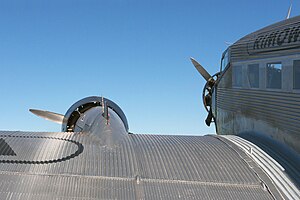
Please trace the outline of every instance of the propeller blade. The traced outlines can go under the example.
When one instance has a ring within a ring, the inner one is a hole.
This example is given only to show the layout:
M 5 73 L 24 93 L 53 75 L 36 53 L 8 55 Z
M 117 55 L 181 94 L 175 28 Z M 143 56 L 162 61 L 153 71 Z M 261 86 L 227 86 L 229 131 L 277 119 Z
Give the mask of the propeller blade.
M 38 116 L 45 119 L 56 123 L 61 124 L 63 123 L 64 115 L 63 115 L 56 113 L 48 111 L 39 110 L 35 109 L 29 109 L 29 111 Z
M 212 76 L 204 69 L 204 67 L 199 64 L 195 59 L 191 57 L 192 58 L 190 58 L 193 64 L 198 71 L 203 77 L 207 82 Z
M 207 126 L 210 126 L 211 123 L 213 118 L 212 110 L 210 109 L 207 117 L 205 121 L 205 122 Z

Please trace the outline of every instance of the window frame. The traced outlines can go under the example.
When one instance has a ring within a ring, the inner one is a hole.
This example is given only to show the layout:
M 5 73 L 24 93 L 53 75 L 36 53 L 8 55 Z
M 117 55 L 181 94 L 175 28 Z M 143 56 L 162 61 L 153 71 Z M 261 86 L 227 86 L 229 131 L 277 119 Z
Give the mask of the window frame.
M 229 54 L 230 52 L 228 47 L 223 53 L 222 55 L 220 68 L 220 72 L 221 72 L 227 68 L 230 62 L 230 56 Z M 226 61 L 226 65 L 224 64 Z
M 243 86 L 243 65 L 233 65 L 232 68 L 232 87 L 235 88 L 242 88 Z M 240 80 L 239 78 L 240 84 L 236 84 L 235 85 L 236 81 L 235 77 L 237 77 L 235 73 L 235 69 L 239 69 L 240 71 Z
M 295 62 L 297 62 L 298 60 L 299 64 L 299 70 L 300 68 L 300 59 L 296 60 L 293 60 L 292 66 L 293 80 L 293 87 L 292 85 L 294 91 L 295 90 L 300 90 L 300 84 L 298 88 L 295 87 L 296 74 L 295 73 Z M 297 78 L 300 79 L 300 76 Z
M 258 63 L 250 63 L 252 64 L 247 64 L 247 77 L 249 84 L 249 88 L 252 89 L 259 89 L 260 87 L 260 77 L 261 79 L 260 70 L 260 64 Z M 252 86 L 251 83 L 250 76 L 248 75 L 250 75 L 249 71 L 251 71 L 248 69 L 255 67 L 253 66 L 257 67 L 258 78 L 257 79 L 259 80 L 256 80 L 257 84 L 257 87 Z M 251 66 L 253 67 L 250 67 Z
M 270 62 L 266 63 L 265 68 L 266 66 L 266 89 L 277 90 L 282 90 L 283 84 L 282 86 L 283 74 L 283 65 L 281 61 L 273 61 L 275 62 Z M 274 87 L 269 87 L 269 83 L 268 85 L 269 82 L 268 69 L 269 67 L 267 66 L 272 65 L 276 65 L 279 64 L 281 65 L 280 70 L 280 88 Z

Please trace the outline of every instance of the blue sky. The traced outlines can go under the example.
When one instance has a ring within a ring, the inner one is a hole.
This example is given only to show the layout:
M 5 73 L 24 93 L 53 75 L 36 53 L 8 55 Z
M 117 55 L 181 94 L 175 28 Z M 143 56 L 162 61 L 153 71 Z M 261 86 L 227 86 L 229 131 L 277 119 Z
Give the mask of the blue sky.
M 116 103 L 122 108 L 128 119 L 130 130 L 135 133 L 177 134 L 200 135 L 214 132 L 214 127 L 208 128 L 204 122 L 206 115 L 201 99 L 202 89 L 205 82 L 190 63 L 189 56 L 195 57 L 212 74 L 219 70 L 220 56 L 227 47 L 225 42 L 234 42 L 245 35 L 265 26 L 284 19 L 290 4 L 288 0 L 254 0 L 250 1 L 230 0 L 195 1 L 157 0 L 147 1 L 133 0 L 91 1 L 37 0 L 11 1 L 0 1 L 0 64 L 1 76 L 0 81 L 1 101 L 0 130 L 60 131 L 60 126 L 39 118 L 28 112 L 29 108 L 43 109 L 64 114 L 73 103 L 82 98 L 93 95 L 103 95 Z M 300 1 L 293 1 L 292 17 L 300 12 Z

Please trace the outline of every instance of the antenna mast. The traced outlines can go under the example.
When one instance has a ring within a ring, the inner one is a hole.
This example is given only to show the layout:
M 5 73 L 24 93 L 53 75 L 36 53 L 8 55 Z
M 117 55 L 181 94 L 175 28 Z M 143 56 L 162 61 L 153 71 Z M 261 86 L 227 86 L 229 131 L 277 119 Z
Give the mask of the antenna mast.
M 289 8 L 288 11 L 286 18 L 287 19 L 291 18 L 290 17 L 292 6 L 292 0 Z

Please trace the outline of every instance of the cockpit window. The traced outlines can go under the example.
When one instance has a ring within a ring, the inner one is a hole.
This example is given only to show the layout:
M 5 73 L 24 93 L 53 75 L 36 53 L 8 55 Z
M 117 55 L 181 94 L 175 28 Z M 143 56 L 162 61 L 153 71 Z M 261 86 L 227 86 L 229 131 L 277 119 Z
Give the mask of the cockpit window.
M 224 70 L 227 66 L 229 62 L 229 50 L 228 49 L 223 53 L 221 63 L 221 67 L 220 71 Z

